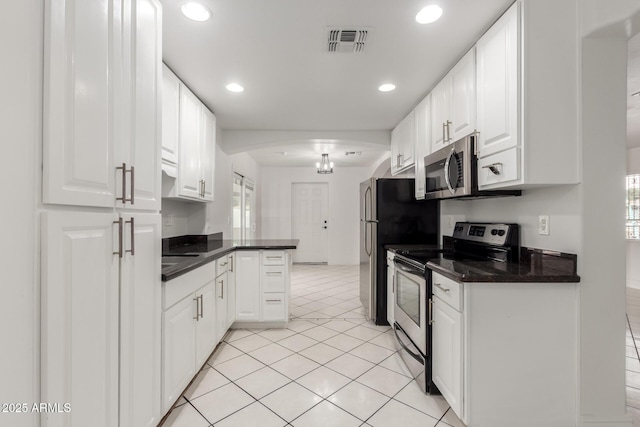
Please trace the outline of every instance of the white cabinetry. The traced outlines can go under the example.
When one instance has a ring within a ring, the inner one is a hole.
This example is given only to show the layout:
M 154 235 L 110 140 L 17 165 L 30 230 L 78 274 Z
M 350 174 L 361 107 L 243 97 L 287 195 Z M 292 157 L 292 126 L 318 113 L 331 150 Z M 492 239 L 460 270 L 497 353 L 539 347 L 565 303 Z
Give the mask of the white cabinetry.
M 487 32 L 477 43 L 478 133 L 478 184 L 480 189 L 519 188 L 560 184 L 578 183 L 578 137 L 575 131 L 578 126 L 577 87 L 574 76 L 578 73 L 579 42 L 574 36 L 575 24 L 567 25 L 574 11 L 569 3 L 554 11 L 552 19 L 546 19 L 544 5 L 540 2 L 519 2 L 514 4 Z M 550 62 L 554 62 L 554 73 L 550 75 L 547 68 Z M 547 35 L 557 34 L 551 38 Z
M 165 413 L 181 394 L 196 372 L 205 362 L 217 344 L 216 325 L 217 320 L 216 311 L 215 263 L 210 263 L 163 284 L 163 303 L 162 324 L 163 335 L 162 362 L 163 381 L 162 390 L 162 409 Z
M 42 333 L 41 384 L 43 401 L 71 403 L 72 413 L 43 415 L 42 424 L 48 426 L 156 426 L 160 420 L 160 295 L 158 291 L 160 276 L 160 149 L 161 6 L 157 0 L 111 1 L 107 3 L 54 0 L 45 4 L 45 38 L 43 178 L 43 198 L 45 211 L 50 203 L 79 206 L 83 209 L 46 211 L 42 215 Z
M 176 75 L 163 63 L 163 70 L 162 74 L 163 80 L 162 105 L 162 162 L 172 168 L 177 168 L 179 156 L 178 149 L 179 145 L 180 101 L 180 81 Z
M 271 250 L 249 251 L 242 250 L 235 252 L 236 260 L 236 314 L 235 324 L 245 323 L 245 327 L 250 322 L 267 322 L 281 324 L 288 321 L 289 273 L 288 253 L 283 250 Z
M 228 255 L 227 285 L 227 297 L 228 301 L 227 308 L 227 320 L 225 329 L 229 329 L 234 322 L 236 318 L 236 268 L 235 264 L 236 256 L 236 251 Z
M 155 0 L 139 0 L 131 2 L 114 1 L 108 9 L 100 2 L 64 1 L 59 0 L 46 3 L 45 36 L 45 81 L 43 165 L 43 202 L 56 204 L 105 207 L 129 207 L 156 211 L 160 206 L 160 152 L 161 5 Z
M 228 328 L 227 322 L 228 318 L 228 304 L 229 299 L 228 284 L 228 256 L 224 256 L 216 260 L 216 278 L 215 282 L 216 293 L 215 297 L 216 315 L 216 342 L 221 341 L 225 334 Z
M 415 128 L 415 122 L 414 111 L 404 118 L 393 130 L 391 134 L 391 174 L 395 175 L 406 170 L 414 164 Z
M 164 71 L 164 79 L 168 92 L 168 97 L 163 100 L 163 107 L 168 123 L 164 124 L 167 133 L 163 137 L 163 160 L 167 174 L 163 181 L 163 197 L 180 198 L 195 201 L 214 201 L 214 179 L 216 136 L 216 119 L 212 112 L 165 66 Z M 178 88 L 176 96 L 176 84 Z
M 256 250 L 246 251 L 235 251 L 236 261 L 236 322 L 245 321 L 260 321 L 260 308 L 261 304 L 260 295 L 260 252 Z
M 474 132 L 476 127 L 476 94 L 475 90 L 476 84 L 475 71 L 475 51 L 473 47 L 452 69 L 438 84 L 431 93 L 431 130 L 432 146 L 431 151 L 435 151 L 461 138 Z
M 415 198 L 418 200 L 425 199 L 426 179 L 424 163 L 424 157 L 431 153 L 431 95 L 427 95 L 419 105 L 414 109 L 415 121 L 415 166 Z
M 576 392 L 578 357 L 577 347 L 578 309 L 579 294 L 575 283 L 458 283 L 433 271 L 433 380 L 454 411 L 466 425 L 489 425 L 493 427 L 507 427 L 513 425 L 513 419 L 526 419 L 528 426 L 561 426 L 576 425 Z M 546 411 L 540 411 L 540 396 L 544 396 Z

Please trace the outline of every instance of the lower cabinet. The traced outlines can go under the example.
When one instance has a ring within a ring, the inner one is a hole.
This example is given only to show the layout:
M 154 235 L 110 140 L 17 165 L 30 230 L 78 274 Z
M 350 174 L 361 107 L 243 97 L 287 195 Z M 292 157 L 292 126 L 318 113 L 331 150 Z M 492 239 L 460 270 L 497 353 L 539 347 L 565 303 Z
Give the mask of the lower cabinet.
M 257 251 L 235 251 L 237 267 L 235 274 L 236 302 L 236 324 L 244 322 L 273 322 L 282 323 L 288 321 L 289 272 L 289 252 L 282 250 L 261 250 Z
M 160 248 L 161 218 L 159 214 L 95 213 L 72 211 L 51 211 L 42 213 L 41 234 L 42 265 L 41 322 L 41 401 L 71 404 L 71 411 L 62 413 L 50 412 L 41 414 L 41 426 L 156 426 L 160 419 L 160 331 L 158 321 L 160 314 Z M 118 243 L 119 235 L 125 240 Z
M 236 318 L 236 272 L 235 268 L 236 254 L 235 252 L 228 255 L 227 284 L 227 314 L 226 325 L 225 329 L 229 329 L 234 322 Z
M 433 272 L 432 378 L 453 410 L 467 426 L 512 427 L 514 419 L 527 420 L 526 426 L 564 426 L 577 425 L 575 409 L 577 404 L 578 328 L 578 312 L 579 296 L 577 283 L 461 283 Z M 545 411 L 539 410 L 543 400 Z
M 163 412 L 168 411 L 209 356 L 217 343 L 216 326 L 216 308 L 215 263 L 210 263 L 184 275 L 163 284 L 163 298 L 164 304 L 162 318 L 163 342 L 163 368 L 162 404 Z

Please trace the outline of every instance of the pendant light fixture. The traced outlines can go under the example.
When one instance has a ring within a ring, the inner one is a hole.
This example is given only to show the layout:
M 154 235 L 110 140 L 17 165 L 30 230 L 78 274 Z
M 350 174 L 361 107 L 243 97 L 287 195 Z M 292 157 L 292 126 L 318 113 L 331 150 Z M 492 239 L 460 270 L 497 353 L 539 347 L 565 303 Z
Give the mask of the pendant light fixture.
M 328 174 L 333 173 L 333 166 L 334 166 L 333 162 L 329 162 L 328 154 L 324 153 L 326 154 L 322 154 L 321 162 L 316 162 L 317 173 L 322 174 Z

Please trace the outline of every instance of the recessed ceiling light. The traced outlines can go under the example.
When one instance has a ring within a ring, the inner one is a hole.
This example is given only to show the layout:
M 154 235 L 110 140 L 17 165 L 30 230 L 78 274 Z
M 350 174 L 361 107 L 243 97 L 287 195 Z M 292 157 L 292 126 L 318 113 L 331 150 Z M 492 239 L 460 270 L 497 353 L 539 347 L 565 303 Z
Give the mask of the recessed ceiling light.
M 235 83 L 229 83 L 226 87 L 227 90 L 233 92 L 242 92 L 244 91 L 244 87 L 239 84 Z
M 195 2 L 189 2 L 182 5 L 181 10 L 184 15 L 188 18 L 192 20 L 200 22 L 207 21 L 211 16 L 211 11 L 205 6 L 199 3 Z
M 386 92 L 393 91 L 396 87 L 395 85 L 390 83 L 386 83 L 379 86 L 378 90 L 382 92 Z
M 416 16 L 416 21 L 421 24 L 426 24 L 431 23 L 439 19 L 443 12 L 442 8 L 436 5 L 425 6 L 422 10 L 420 10 Z

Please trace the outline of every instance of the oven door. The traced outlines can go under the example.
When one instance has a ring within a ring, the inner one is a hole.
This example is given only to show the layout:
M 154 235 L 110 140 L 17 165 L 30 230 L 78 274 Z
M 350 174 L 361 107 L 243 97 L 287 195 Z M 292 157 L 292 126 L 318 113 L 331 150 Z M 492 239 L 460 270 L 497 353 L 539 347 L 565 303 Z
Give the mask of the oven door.
M 428 296 L 426 282 L 424 272 L 410 267 L 402 263 L 396 259 L 395 263 L 395 300 L 394 313 L 395 321 L 407 335 L 424 356 L 426 355 L 427 345 L 427 318 L 428 314 L 426 309 Z

